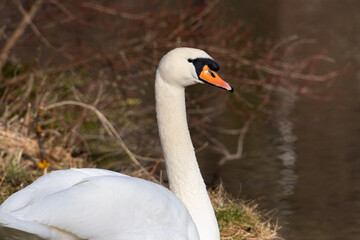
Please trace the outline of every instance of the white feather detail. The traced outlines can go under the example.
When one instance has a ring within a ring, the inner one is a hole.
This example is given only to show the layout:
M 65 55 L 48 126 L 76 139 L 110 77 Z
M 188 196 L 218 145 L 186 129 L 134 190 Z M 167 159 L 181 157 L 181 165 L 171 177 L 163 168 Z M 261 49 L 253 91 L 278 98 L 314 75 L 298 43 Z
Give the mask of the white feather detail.
M 36 234 L 43 238 L 60 239 L 74 239 L 74 236 L 83 239 L 128 239 L 199 239 L 195 224 L 183 203 L 179 200 L 167 189 L 157 184 L 137 178 L 131 177 L 111 171 L 98 169 L 71 169 L 69 170 L 56 171 L 42 177 L 24 189 L 14 194 L 0 206 L 0 221 L 4 225 Z

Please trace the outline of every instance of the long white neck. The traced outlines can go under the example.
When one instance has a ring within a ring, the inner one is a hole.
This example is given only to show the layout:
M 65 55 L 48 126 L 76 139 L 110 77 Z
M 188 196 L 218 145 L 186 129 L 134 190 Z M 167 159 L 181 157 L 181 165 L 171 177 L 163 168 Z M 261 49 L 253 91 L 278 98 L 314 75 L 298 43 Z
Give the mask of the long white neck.
M 181 86 L 172 85 L 163 80 L 159 73 L 157 73 L 155 85 L 156 107 L 157 116 L 160 138 L 165 160 L 168 177 L 171 191 L 183 202 L 189 211 L 198 229 L 201 240 L 218 240 L 220 239 L 218 226 L 214 212 L 196 159 L 195 153 L 188 128 L 186 115 L 185 94 L 185 88 Z

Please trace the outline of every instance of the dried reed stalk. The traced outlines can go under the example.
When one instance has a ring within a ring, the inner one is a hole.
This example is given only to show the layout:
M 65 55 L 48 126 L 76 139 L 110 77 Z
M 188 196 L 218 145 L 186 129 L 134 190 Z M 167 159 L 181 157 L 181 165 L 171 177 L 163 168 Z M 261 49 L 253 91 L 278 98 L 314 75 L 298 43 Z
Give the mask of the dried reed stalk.
M 10 149 L 17 149 L 22 150 L 22 153 L 31 157 L 35 159 L 40 159 L 40 149 L 37 141 L 21 134 L 20 131 L 13 130 L 7 129 L 3 126 L 0 126 L 0 148 L 5 150 Z M 49 146 L 49 144 L 45 144 L 44 148 L 45 154 L 48 158 L 57 161 L 63 161 L 72 162 L 73 159 L 70 152 L 63 148 L 59 146 Z

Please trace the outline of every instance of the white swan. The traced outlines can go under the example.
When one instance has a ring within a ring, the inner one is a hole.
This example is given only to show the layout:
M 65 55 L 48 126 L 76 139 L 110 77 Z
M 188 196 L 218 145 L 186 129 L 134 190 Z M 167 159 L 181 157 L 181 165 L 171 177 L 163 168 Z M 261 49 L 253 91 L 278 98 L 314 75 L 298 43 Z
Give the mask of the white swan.
M 98 240 L 102 239 L 143 240 L 147 239 L 168 240 L 191 240 L 195 239 L 208 240 L 220 240 L 219 231 L 213 208 L 197 163 L 187 124 L 185 104 L 184 87 L 198 83 L 207 83 L 232 91 L 232 87 L 221 79 L 215 72 L 219 69 L 218 65 L 208 54 L 201 50 L 189 48 L 177 48 L 166 54 L 162 59 L 157 70 L 155 87 L 156 97 L 156 107 L 160 138 L 164 154 L 171 192 L 158 184 L 106 170 L 96 169 L 74 169 L 55 171 L 40 178 L 27 187 L 9 197 L 0 207 L 0 222 L 2 226 L 17 229 L 49 239 L 85 239 Z

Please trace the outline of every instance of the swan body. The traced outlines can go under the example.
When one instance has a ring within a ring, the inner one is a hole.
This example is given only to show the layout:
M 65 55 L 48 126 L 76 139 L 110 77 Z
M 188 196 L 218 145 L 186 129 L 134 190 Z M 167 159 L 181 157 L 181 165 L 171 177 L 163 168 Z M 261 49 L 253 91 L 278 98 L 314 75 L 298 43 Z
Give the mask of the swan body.
M 199 239 L 196 227 L 184 204 L 167 189 L 157 184 L 137 178 L 131 177 L 111 171 L 98 169 L 70 169 L 66 170 L 55 171 L 42 177 L 24 189 L 10 196 L 8 200 L 1 205 L 0 212 L 0 222 L 14 228 L 21 229 L 27 232 L 34 233 L 45 239 L 122 239 L 126 240 L 139 239 Z
M 218 77 L 215 72 L 220 68 L 208 54 L 201 50 L 189 48 L 178 48 L 171 51 L 162 58 L 156 73 L 155 89 L 157 118 L 159 127 L 159 133 L 164 155 L 171 191 L 157 184 L 111 171 L 98 169 L 72 169 L 55 171 L 40 178 L 30 185 L 9 197 L 0 207 L 0 226 L 20 230 L 47 239 L 136 240 L 140 239 L 175 240 L 220 240 L 219 230 L 213 209 L 202 177 L 198 166 L 187 123 L 185 104 L 185 87 L 198 83 L 206 83 L 232 91 L 232 87 Z

